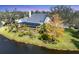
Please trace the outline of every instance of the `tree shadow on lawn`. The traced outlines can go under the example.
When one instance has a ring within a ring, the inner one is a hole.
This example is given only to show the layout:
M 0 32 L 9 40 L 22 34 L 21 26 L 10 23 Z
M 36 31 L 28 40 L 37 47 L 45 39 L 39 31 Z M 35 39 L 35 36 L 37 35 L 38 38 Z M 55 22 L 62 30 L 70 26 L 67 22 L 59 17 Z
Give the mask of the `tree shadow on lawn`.
M 79 39 L 79 31 L 75 31 L 77 32 L 72 32 L 72 34 L 71 35 L 76 38 Z
M 72 41 L 79 50 L 79 41 L 72 39 Z
M 66 29 L 66 31 L 71 33 L 72 36 L 78 39 L 79 39 L 79 30 L 77 31 L 76 31 L 72 29 Z

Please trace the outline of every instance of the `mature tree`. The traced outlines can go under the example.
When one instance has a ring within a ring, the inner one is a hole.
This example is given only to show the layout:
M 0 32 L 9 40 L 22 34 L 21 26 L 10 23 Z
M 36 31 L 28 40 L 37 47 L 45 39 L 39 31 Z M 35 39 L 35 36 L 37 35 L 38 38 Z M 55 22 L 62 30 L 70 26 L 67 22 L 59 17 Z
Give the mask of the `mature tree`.
M 53 8 L 51 8 L 51 10 L 52 14 L 57 13 L 61 16 L 64 21 L 66 21 L 67 24 L 69 22 L 72 21 L 73 17 L 72 18 L 73 14 L 73 11 L 71 7 L 70 6 L 66 6 L 62 5 L 60 6 L 56 6 Z

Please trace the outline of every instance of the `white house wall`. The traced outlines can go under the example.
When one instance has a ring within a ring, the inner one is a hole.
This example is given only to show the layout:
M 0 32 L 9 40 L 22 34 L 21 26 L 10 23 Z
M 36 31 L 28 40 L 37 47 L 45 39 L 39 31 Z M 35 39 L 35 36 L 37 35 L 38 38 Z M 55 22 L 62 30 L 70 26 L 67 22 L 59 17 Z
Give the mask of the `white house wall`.
M 50 20 L 52 20 L 48 17 L 47 16 L 44 22 L 45 23 L 49 23 Z

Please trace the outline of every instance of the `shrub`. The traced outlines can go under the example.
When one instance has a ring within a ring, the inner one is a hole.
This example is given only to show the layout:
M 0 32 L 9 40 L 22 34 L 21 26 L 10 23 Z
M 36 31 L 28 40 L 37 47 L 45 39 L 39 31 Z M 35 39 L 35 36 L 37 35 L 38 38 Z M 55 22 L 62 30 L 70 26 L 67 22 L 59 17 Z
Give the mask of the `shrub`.
M 54 38 L 58 37 L 63 36 L 64 32 L 64 29 L 62 25 L 61 26 L 62 22 L 62 21 L 58 14 L 54 14 L 56 15 L 53 15 L 53 18 L 50 22 L 50 23 L 43 24 L 41 27 L 40 31 L 38 32 L 43 36 L 41 36 L 44 40 L 48 40 L 47 39 L 51 41 L 57 40 Z
M 46 40 L 48 40 L 49 39 L 47 34 L 42 34 L 41 37 L 41 39 Z

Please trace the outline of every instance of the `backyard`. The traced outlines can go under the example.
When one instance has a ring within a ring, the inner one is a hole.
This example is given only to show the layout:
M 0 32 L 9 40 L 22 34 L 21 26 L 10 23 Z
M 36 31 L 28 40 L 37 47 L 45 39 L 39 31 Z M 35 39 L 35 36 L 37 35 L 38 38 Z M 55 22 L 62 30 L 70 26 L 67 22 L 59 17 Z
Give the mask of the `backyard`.
M 18 43 L 23 43 L 27 45 L 28 44 L 35 45 L 39 47 L 39 46 L 42 47 L 49 49 L 63 50 L 68 51 L 66 50 L 73 51 L 79 51 L 79 12 L 77 11 L 73 12 L 71 11 L 75 11 L 70 7 L 64 6 L 56 6 L 55 8 L 51 8 L 51 12 L 42 12 L 38 11 L 32 12 L 34 11 L 28 12 L 7 12 L 1 13 L 2 17 L 1 15 L 0 20 L 1 18 L 0 23 L 0 35 L 1 35 L 7 38 L 12 41 L 14 41 Z
M 19 32 L 14 33 L 14 32 L 8 32 L 9 31 L 6 26 L 5 27 L 0 28 L 0 34 L 10 39 L 10 40 L 14 40 L 18 42 L 21 42 L 26 44 L 33 44 L 34 45 L 45 47 L 49 49 L 57 49 L 57 50 L 71 50 L 71 51 L 78 50 L 79 49 L 79 38 L 78 38 L 79 37 L 78 34 L 77 34 L 78 32 L 77 31 L 79 31 L 74 29 L 67 29 L 65 30 L 64 36 L 61 37 L 59 38 L 57 38 L 60 41 L 56 43 L 51 43 L 51 42 L 45 42 L 43 40 L 40 40 L 38 39 L 39 34 L 37 32 L 36 37 L 32 38 L 30 36 L 22 36 L 22 37 L 18 36 L 19 35 Z M 76 33 L 74 34 L 74 33 Z M 76 36 L 75 35 L 76 34 Z M 6 30 L 7 29 L 7 30 Z M 76 32 L 77 32 L 77 33 Z M 37 35 L 38 34 L 38 35 Z

